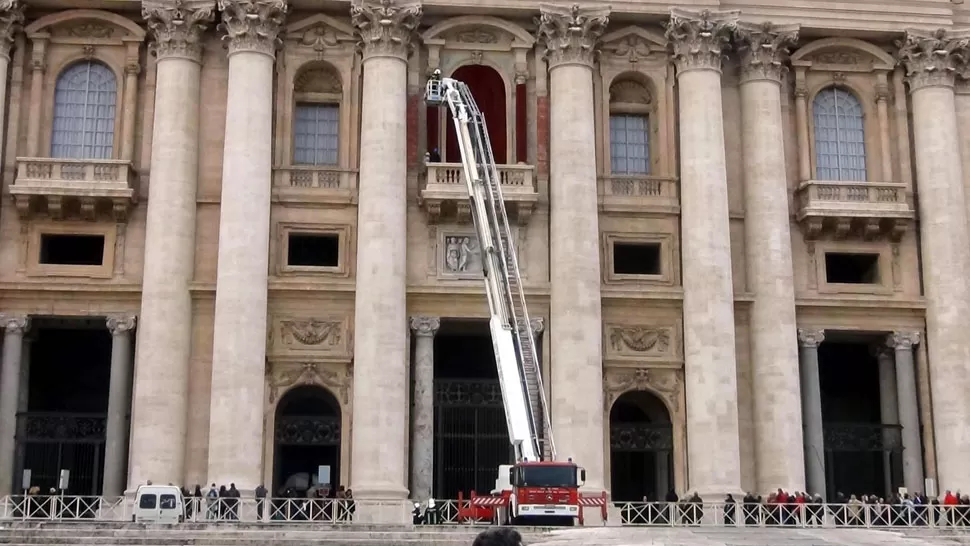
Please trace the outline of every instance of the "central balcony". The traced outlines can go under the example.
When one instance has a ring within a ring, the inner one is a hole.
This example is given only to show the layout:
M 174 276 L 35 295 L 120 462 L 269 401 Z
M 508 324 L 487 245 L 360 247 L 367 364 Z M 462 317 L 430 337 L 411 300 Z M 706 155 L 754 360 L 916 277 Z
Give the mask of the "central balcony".
M 19 157 L 17 161 L 17 171 L 15 180 L 9 191 L 15 202 L 19 215 L 25 219 L 35 215 L 46 214 L 55 219 L 64 219 L 76 216 L 92 222 L 101 215 L 109 215 L 119 222 L 126 221 L 130 210 L 136 198 L 133 186 L 135 175 L 130 161 L 105 159 L 68 159 Z
M 273 174 L 273 201 L 284 203 L 297 203 L 323 205 L 344 205 L 356 203 L 358 171 L 330 165 L 322 166 L 300 166 L 275 167 Z
M 837 182 L 812 180 L 802 183 L 795 192 L 796 218 L 801 225 L 806 237 L 811 240 L 830 233 L 835 239 L 845 239 L 855 235 L 868 241 L 884 236 L 893 241 L 898 241 L 910 226 L 916 214 L 911 196 L 906 184 L 874 182 Z
M 419 202 L 428 215 L 430 223 L 436 223 L 444 217 L 454 217 L 457 223 L 467 223 L 472 220 L 462 163 L 426 163 L 426 183 L 420 194 Z M 502 192 L 510 222 L 516 222 L 520 225 L 526 225 L 535 209 L 538 201 L 538 192 L 533 166 L 522 164 L 497 166 Z

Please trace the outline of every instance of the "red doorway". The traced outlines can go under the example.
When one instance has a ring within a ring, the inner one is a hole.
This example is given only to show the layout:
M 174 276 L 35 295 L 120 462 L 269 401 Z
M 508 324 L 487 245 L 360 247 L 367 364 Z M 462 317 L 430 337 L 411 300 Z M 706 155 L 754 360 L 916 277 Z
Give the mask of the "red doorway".
M 453 73 L 452 77 L 468 85 L 477 104 L 485 118 L 496 164 L 507 164 L 507 121 L 505 84 L 500 74 L 492 68 L 484 65 L 467 65 L 459 68 Z M 446 116 L 446 138 L 445 161 L 449 163 L 461 163 L 461 158 L 453 123 L 449 112 Z M 428 149 L 437 147 L 433 141 Z M 437 141 L 437 133 L 433 137 Z

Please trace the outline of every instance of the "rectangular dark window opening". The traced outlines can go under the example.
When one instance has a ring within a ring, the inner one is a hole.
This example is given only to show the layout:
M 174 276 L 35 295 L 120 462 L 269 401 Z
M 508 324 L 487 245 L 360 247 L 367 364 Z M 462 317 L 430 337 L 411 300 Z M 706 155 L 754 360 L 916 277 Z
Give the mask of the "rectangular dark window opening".
M 104 263 L 105 235 L 77 234 L 40 234 L 40 246 L 39 263 L 47 265 L 100 266 Z
M 825 253 L 826 282 L 836 284 L 880 284 L 879 265 L 879 254 L 853 253 Z
M 658 275 L 662 274 L 661 261 L 661 243 L 625 243 L 613 242 L 613 272 L 617 275 Z
M 339 267 L 339 236 L 335 234 L 288 233 L 288 240 L 287 265 L 292 266 L 319 267 Z

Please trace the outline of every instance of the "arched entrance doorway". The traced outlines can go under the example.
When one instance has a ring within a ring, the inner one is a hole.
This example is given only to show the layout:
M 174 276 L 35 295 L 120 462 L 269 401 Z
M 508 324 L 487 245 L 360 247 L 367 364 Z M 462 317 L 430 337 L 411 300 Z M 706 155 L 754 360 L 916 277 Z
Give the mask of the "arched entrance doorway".
M 288 391 L 279 402 L 276 409 L 273 493 L 280 496 L 288 488 L 294 488 L 301 496 L 311 484 L 315 483 L 319 468 L 323 466 L 329 466 L 331 487 L 338 486 L 340 471 L 341 413 L 339 402 L 331 393 L 322 387 L 309 385 L 296 387 Z
M 673 429 L 669 413 L 662 400 L 650 392 L 638 390 L 625 393 L 616 400 L 610 411 L 611 492 L 613 500 L 621 502 L 638 502 L 645 497 L 650 501 L 660 501 L 674 485 L 673 462 Z
M 486 121 L 488 134 L 496 164 L 507 164 L 507 120 L 505 83 L 500 74 L 494 69 L 485 65 L 465 65 L 455 70 L 451 77 L 467 84 L 476 102 Z M 446 130 L 447 140 L 445 150 L 445 161 L 449 163 L 462 163 L 453 121 L 449 109 L 446 115 Z

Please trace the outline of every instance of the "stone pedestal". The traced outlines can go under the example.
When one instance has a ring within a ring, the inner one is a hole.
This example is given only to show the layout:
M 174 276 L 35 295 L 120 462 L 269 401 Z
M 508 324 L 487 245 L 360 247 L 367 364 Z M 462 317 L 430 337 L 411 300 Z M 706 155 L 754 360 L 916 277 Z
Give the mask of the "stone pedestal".
M 366 502 L 358 503 L 358 519 L 371 522 L 396 522 L 397 510 L 386 510 L 387 502 L 395 506 L 408 496 L 406 461 L 408 434 L 407 412 L 408 398 L 408 335 L 406 311 L 406 256 L 407 62 L 412 37 L 422 13 L 420 5 L 389 1 L 364 0 L 351 7 L 352 21 L 358 30 L 363 56 L 363 70 L 357 239 L 367 243 L 358 246 L 357 254 L 354 341 L 354 390 L 351 481 L 355 497 Z
M 137 319 L 132 315 L 108 317 L 106 324 L 112 336 L 111 363 L 109 381 L 109 391 L 105 438 L 104 471 L 102 493 L 105 497 L 118 497 L 124 494 L 129 436 L 130 391 L 132 368 L 132 335 Z
M 17 408 L 18 410 L 22 355 L 24 335 L 29 327 L 29 319 L 24 316 L 2 316 L 0 321 L 3 331 L 2 363 L 0 361 L 0 495 L 6 495 L 14 492 L 13 487 L 20 480 L 14 480 L 14 462 L 16 450 Z
M 901 432 L 903 449 L 903 476 L 904 486 L 911 492 L 924 491 L 924 469 L 915 365 L 914 360 L 914 346 L 920 342 L 920 334 L 916 332 L 895 332 L 887 339 L 887 344 L 894 349 L 895 361 L 895 384 L 897 389 L 898 415 L 899 423 L 902 428 Z
M 738 12 L 687 12 L 674 9 L 666 33 L 673 47 L 679 87 L 681 178 L 682 257 L 685 372 L 687 407 L 688 462 L 689 488 L 707 499 L 741 491 L 739 431 L 733 283 L 726 175 L 720 68 L 723 48 L 736 24 Z M 718 446 L 714 449 L 698 449 L 698 446 Z
M 191 295 L 189 289 L 194 273 L 197 177 L 199 150 L 199 113 L 202 36 L 213 16 L 214 2 L 195 2 L 177 8 L 167 0 L 146 0 L 143 4 L 143 15 L 156 43 L 157 61 L 151 163 L 152 178 L 155 183 L 150 184 L 146 224 L 144 270 L 136 356 L 137 380 L 132 399 L 129 490 L 152 479 L 156 483 L 183 483 L 187 412 L 170 410 L 187 406 L 192 323 Z
M 794 287 L 786 164 L 781 109 L 781 82 L 787 49 L 797 40 L 798 27 L 776 27 L 770 24 L 740 24 L 736 34 L 741 47 L 741 117 L 742 156 L 745 178 L 745 244 L 749 290 L 755 295 L 750 314 L 751 365 L 758 492 L 767 492 L 779 487 L 789 491 L 805 490 L 805 467 L 802 451 L 790 449 L 803 443 L 800 406 L 799 370 Z
M 967 57 L 970 31 L 948 31 L 941 29 L 937 32 L 909 31 L 898 54 L 907 71 L 911 95 L 915 157 L 918 188 L 924 289 L 927 304 L 926 315 L 928 352 L 932 370 L 930 378 L 936 432 L 939 490 L 965 488 L 970 481 L 970 436 L 965 431 L 970 418 L 970 389 L 968 369 L 970 358 L 970 312 L 970 239 L 953 86 L 959 60 Z
M 818 347 L 824 340 L 824 331 L 798 329 L 798 337 L 800 352 L 800 375 L 804 457 L 805 465 L 806 492 L 812 495 L 820 495 L 827 500 L 825 466 L 824 431 L 822 418 L 821 395 L 819 372 Z
M 411 481 L 410 498 L 416 501 L 424 502 L 433 496 L 434 444 L 434 404 L 435 400 L 434 379 L 434 337 L 440 325 L 440 320 L 436 317 L 411 317 L 410 326 L 414 332 L 416 339 L 412 374 L 414 384 L 411 417 Z
M 563 460 L 571 458 L 587 470 L 586 489 L 599 492 L 604 488 L 604 457 L 602 445 L 589 439 L 604 437 L 604 423 L 602 389 L 589 387 L 602 384 L 602 326 L 600 288 L 601 284 L 595 149 L 595 129 L 592 67 L 598 39 L 607 25 L 609 10 L 542 6 L 538 33 L 545 47 L 549 71 L 551 103 L 550 120 L 550 227 L 551 295 L 550 299 L 551 371 L 551 420 L 558 457 Z
M 220 0 L 219 4 L 229 44 L 228 88 L 213 342 L 208 471 L 208 479 L 218 484 L 235 483 L 240 489 L 251 490 L 262 481 L 263 406 L 265 383 L 269 236 L 270 228 L 274 57 L 278 34 L 287 9 L 285 0 Z

